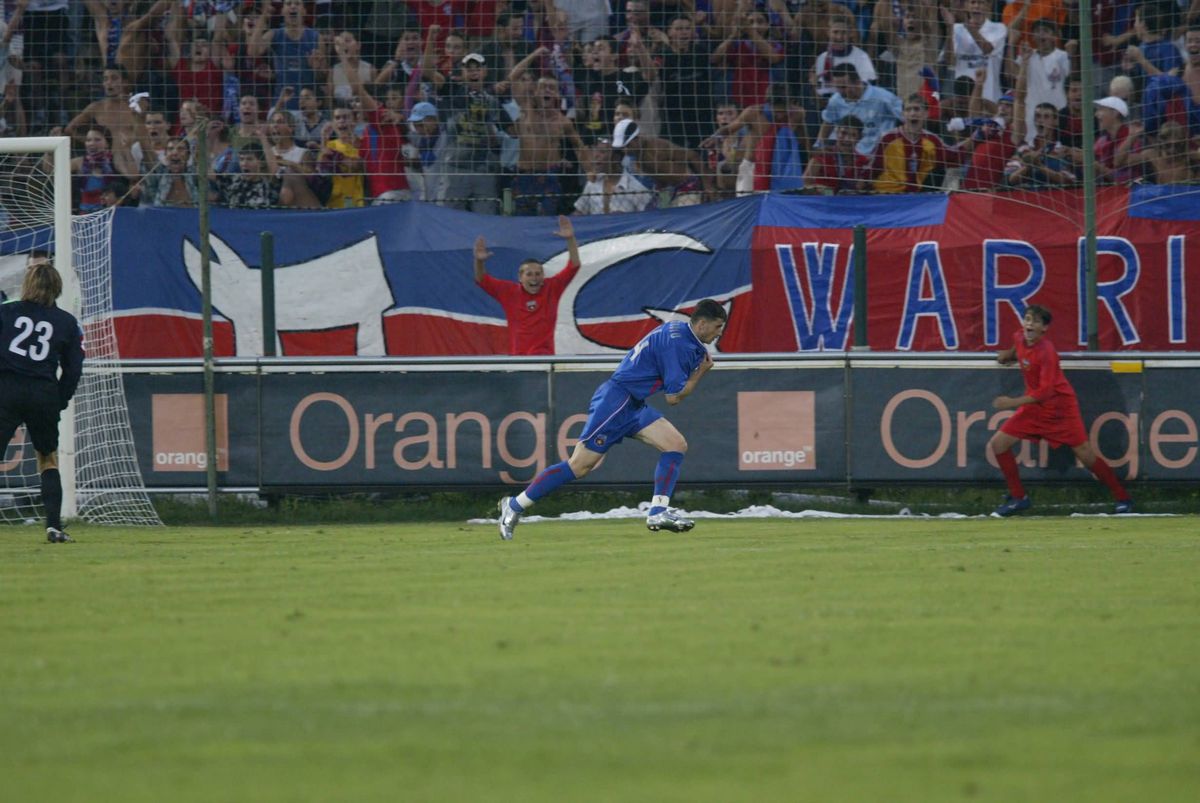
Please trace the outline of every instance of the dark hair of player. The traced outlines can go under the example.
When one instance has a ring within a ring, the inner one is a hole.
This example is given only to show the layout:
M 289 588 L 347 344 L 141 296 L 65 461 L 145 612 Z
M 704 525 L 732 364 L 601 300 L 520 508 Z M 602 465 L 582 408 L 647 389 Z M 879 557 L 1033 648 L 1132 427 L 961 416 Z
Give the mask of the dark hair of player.
M 1031 305 L 1026 308 L 1026 315 L 1031 314 L 1045 326 L 1049 326 L 1052 320 L 1052 315 L 1048 309 L 1039 305 Z
M 704 299 L 698 303 L 690 319 L 693 322 L 701 319 L 727 321 L 727 314 L 724 308 L 718 302 L 711 299 Z
M 47 307 L 52 306 L 62 292 L 62 280 L 58 271 L 48 261 L 32 265 L 26 270 L 22 287 L 22 301 L 31 302 Z

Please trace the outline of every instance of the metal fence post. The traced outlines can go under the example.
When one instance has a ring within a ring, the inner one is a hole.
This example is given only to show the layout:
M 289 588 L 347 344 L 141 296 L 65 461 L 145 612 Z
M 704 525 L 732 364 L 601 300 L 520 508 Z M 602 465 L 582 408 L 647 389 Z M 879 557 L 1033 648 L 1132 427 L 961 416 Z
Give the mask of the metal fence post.
M 273 232 L 263 231 L 260 235 L 262 326 L 263 346 L 263 357 L 276 357 L 275 291 L 274 282 L 274 245 Z

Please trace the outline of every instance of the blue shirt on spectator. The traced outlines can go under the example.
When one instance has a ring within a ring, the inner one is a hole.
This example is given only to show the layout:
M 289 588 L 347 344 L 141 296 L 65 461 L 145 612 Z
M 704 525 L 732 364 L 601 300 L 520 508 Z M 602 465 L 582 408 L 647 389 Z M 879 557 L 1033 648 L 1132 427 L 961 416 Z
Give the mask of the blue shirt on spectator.
M 821 114 L 823 122 L 835 125 L 848 115 L 856 116 L 863 124 L 863 134 L 855 150 L 864 155 L 872 155 L 883 134 L 899 125 L 902 121 L 903 101 L 892 92 L 873 85 L 867 85 L 858 101 L 849 101 L 839 93 L 833 94 Z
M 287 34 L 285 28 L 281 27 L 274 30 L 270 46 L 272 68 L 274 73 L 275 93 L 276 97 L 284 87 L 294 87 L 295 93 L 285 106 L 293 111 L 299 108 L 299 93 L 302 88 L 319 89 L 316 72 L 309 62 L 309 56 L 318 49 L 319 36 L 316 30 L 309 28 L 303 28 L 300 40 L 292 40 Z
M 1172 41 L 1165 39 L 1147 42 L 1140 46 L 1141 52 L 1150 63 L 1162 73 L 1168 73 L 1177 68 L 1182 69 L 1184 62 L 1179 50 Z M 1143 72 L 1140 64 L 1135 64 L 1133 71 L 1136 74 Z

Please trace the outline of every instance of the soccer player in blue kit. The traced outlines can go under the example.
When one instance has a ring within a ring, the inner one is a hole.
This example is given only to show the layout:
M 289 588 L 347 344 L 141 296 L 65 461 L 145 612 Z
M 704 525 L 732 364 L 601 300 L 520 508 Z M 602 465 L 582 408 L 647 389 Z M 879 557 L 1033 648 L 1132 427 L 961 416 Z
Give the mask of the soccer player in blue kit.
M 638 342 L 625 356 L 611 377 L 597 389 L 591 400 L 584 430 L 569 459 L 544 469 L 520 495 L 503 497 L 498 504 L 500 538 L 511 541 L 520 518 L 534 503 L 568 482 L 584 477 L 598 464 L 607 450 L 628 436 L 657 448 L 662 453 L 654 476 L 654 492 L 647 518 L 647 529 L 686 532 L 695 525 L 668 507 L 688 444 L 681 433 L 657 410 L 645 404 L 648 398 L 661 390 L 670 406 L 690 395 L 714 363 L 707 347 L 723 333 L 728 317 L 720 303 L 707 298 L 699 302 L 689 320 L 664 323 Z

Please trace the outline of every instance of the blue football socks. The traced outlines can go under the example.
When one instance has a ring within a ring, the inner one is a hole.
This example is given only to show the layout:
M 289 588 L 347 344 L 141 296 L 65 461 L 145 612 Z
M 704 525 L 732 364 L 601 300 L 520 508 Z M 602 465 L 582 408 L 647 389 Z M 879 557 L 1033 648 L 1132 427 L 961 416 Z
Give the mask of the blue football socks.
M 678 479 L 680 466 L 685 455 L 680 452 L 663 452 L 656 468 L 654 482 L 654 498 L 649 514 L 654 515 L 666 509 L 666 504 L 665 500 L 671 497 Z
M 523 495 L 535 502 L 551 493 L 563 485 L 576 479 L 576 477 L 567 461 L 563 461 L 546 468 L 540 473 L 526 489 Z M 511 504 L 519 512 L 523 512 L 524 507 L 515 498 Z

